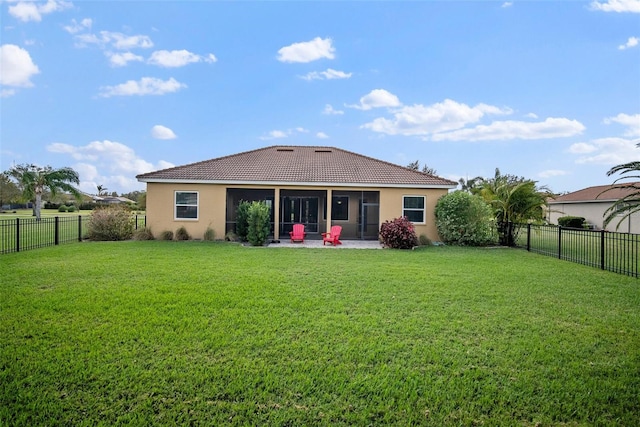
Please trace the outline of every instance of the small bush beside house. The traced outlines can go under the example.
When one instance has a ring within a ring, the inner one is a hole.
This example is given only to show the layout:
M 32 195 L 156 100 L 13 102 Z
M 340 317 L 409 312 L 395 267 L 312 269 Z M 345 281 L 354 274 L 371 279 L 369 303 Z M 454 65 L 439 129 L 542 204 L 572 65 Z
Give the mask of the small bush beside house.
M 128 209 L 120 206 L 110 206 L 103 208 L 98 208 L 92 212 L 88 225 L 88 230 L 87 237 L 92 240 L 111 241 L 126 240 L 132 238 L 135 226 L 133 217 Z
M 418 238 L 412 223 L 405 217 L 400 217 L 390 221 L 386 221 L 381 225 L 380 234 L 380 239 L 385 247 L 396 249 L 411 249 L 418 245 Z
M 445 243 L 459 245 L 480 246 L 494 244 L 498 238 L 493 213 L 489 205 L 479 196 L 473 195 L 463 191 L 456 191 L 440 198 L 435 206 L 436 226 L 439 234 Z
M 260 246 L 265 243 L 270 232 L 270 209 L 264 202 L 251 202 L 247 211 L 247 240 L 254 246 Z
M 563 227 L 572 228 L 584 228 L 585 218 L 576 216 L 564 216 L 558 218 L 558 225 Z

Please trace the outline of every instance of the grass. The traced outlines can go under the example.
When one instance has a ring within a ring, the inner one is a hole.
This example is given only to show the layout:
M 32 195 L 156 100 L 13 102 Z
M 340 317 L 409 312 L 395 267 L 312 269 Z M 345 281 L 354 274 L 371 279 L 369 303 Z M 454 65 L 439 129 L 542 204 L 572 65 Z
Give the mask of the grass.
M 472 249 L 436 247 L 412 251 L 374 250 L 255 248 L 225 243 L 152 241 L 148 242 L 84 243 L 0 256 L 0 425 L 437 425 L 636 425 L 640 404 L 640 288 L 638 280 L 514 249 Z
M 640 235 L 635 234 L 584 230 L 561 229 L 561 258 L 598 268 L 602 265 L 602 252 L 604 248 L 604 265 L 607 270 L 630 275 L 637 277 L 640 272 L 640 264 L 638 260 L 640 253 Z M 532 226 L 530 239 L 531 251 L 557 257 L 558 253 L 559 228 L 552 226 Z M 524 226 L 518 236 L 518 246 L 527 247 L 527 230 Z

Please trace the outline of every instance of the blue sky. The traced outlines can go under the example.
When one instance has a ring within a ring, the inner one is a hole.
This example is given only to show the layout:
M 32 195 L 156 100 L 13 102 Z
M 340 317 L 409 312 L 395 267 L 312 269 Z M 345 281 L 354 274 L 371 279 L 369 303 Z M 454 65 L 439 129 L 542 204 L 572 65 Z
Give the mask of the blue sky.
M 418 160 L 449 180 L 493 175 L 496 167 L 502 172 L 531 178 L 559 193 L 613 182 L 606 174 L 612 165 L 640 159 L 640 38 L 640 0 L 554 1 L 271 2 L 149 1 L 1 1 L 0 97 L 0 170 L 22 163 L 72 167 L 80 173 L 82 191 L 95 194 L 97 184 L 120 193 L 146 188 L 134 178 L 137 174 L 273 145 L 311 145 L 334 146 L 401 165 Z

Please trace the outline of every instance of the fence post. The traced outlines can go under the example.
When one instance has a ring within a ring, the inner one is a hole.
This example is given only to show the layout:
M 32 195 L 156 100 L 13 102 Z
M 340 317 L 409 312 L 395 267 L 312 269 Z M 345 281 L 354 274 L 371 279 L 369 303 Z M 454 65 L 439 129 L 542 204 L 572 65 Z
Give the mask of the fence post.
M 562 240 L 562 226 L 559 226 L 558 229 L 558 258 L 561 259 Z
M 81 242 L 82 242 L 82 215 L 79 215 L 78 218 L 78 241 Z
M 18 218 L 16 218 L 16 252 L 19 252 L 20 250 L 20 219 Z
M 57 216 L 55 217 L 54 228 L 54 243 L 55 245 L 59 245 L 59 217 Z
M 527 226 L 527 251 L 530 251 L 531 230 L 531 223 L 528 223 Z
M 601 251 L 601 269 L 605 271 L 605 231 L 604 228 L 601 232 L 600 253 Z

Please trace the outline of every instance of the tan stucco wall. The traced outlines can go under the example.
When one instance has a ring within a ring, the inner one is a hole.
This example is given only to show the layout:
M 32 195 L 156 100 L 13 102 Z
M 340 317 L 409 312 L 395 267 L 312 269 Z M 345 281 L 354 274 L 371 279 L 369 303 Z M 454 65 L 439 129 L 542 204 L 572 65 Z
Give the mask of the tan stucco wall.
M 225 227 L 225 215 L 226 187 L 217 185 L 199 184 L 179 184 L 147 183 L 147 225 L 156 236 L 166 230 L 174 232 L 183 225 L 194 239 L 202 239 L 207 228 L 210 227 L 214 229 L 216 238 L 223 238 Z M 197 191 L 199 195 L 199 211 L 197 220 L 181 219 L 174 219 L 174 213 L 175 191 Z
M 604 222 L 605 211 L 612 205 L 612 202 L 605 202 L 601 203 L 555 203 L 549 205 L 549 222 L 554 225 L 558 225 L 558 218 L 564 216 L 573 216 L 584 217 L 586 221 L 594 225 L 599 229 L 604 229 L 608 231 L 628 232 L 638 234 L 640 234 L 640 214 L 636 213 L 623 220 L 618 228 L 618 221 L 622 216 L 615 219 L 605 227 Z
M 380 190 L 380 217 L 382 222 L 402 216 L 403 200 L 403 196 L 426 196 L 426 213 L 425 224 L 414 224 L 417 236 L 424 234 L 432 241 L 440 241 L 435 224 L 435 217 L 434 210 L 438 199 L 447 193 L 448 189 L 431 189 L 430 190 L 385 188 Z
M 147 225 L 155 235 L 167 230 L 174 232 L 183 225 L 194 239 L 201 239 L 208 227 L 214 228 L 216 239 L 223 239 L 225 232 L 226 210 L 226 188 L 252 188 L 290 190 L 298 189 L 305 190 L 324 191 L 328 188 L 322 188 L 306 186 L 267 186 L 245 185 L 183 184 L 155 183 L 147 183 Z M 414 224 L 418 235 L 424 234 L 433 241 L 439 240 L 435 224 L 434 208 L 438 198 L 447 193 L 448 189 L 427 189 L 371 188 L 329 187 L 333 191 L 339 192 L 352 191 L 378 191 L 380 196 L 380 223 L 402 216 L 402 196 L 426 196 L 426 224 Z M 199 216 L 197 220 L 174 219 L 174 203 L 175 191 L 197 191 L 199 195 Z M 358 204 L 356 198 L 350 198 L 350 221 L 357 221 Z M 322 221 L 322 212 L 323 206 L 320 202 L 319 220 Z

